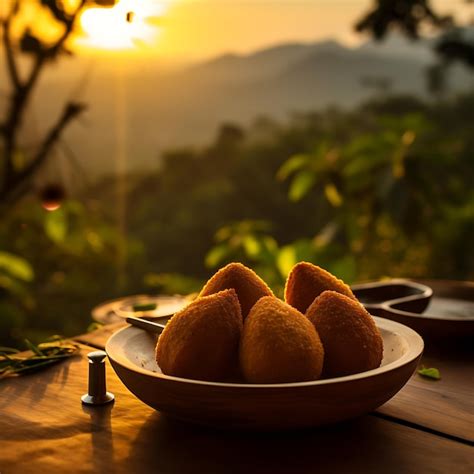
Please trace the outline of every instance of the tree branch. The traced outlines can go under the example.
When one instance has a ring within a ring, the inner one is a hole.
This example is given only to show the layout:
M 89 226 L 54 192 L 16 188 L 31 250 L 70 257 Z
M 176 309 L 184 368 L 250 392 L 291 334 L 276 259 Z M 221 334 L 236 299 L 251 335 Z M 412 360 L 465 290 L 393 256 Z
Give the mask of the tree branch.
M 17 90 L 21 85 L 17 67 L 13 53 L 13 46 L 11 40 L 11 34 L 10 30 L 11 22 L 14 14 L 18 11 L 19 5 L 19 0 L 16 0 L 4 21 L 3 19 L 2 38 L 6 56 L 7 68 L 8 72 L 13 85 Z
M 0 191 L 0 202 L 6 204 L 23 196 L 28 191 L 27 183 L 44 163 L 53 147 L 60 138 L 62 133 L 69 123 L 84 111 L 86 107 L 85 104 L 70 102 L 65 107 L 62 114 L 46 136 L 34 158 L 24 169 L 17 173 L 7 187 Z
M 11 96 L 9 110 L 1 131 L 4 139 L 4 148 L 3 152 L 4 168 L 3 181 L 0 185 L 0 202 L 15 195 L 14 188 L 25 182 L 41 165 L 45 159 L 50 149 L 49 140 L 53 139 L 53 144 L 58 139 L 59 135 L 70 120 L 80 113 L 83 108 L 71 103 L 66 106 L 65 111 L 57 127 L 53 128 L 52 132 L 57 129 L 58 135 L 48 135 L 38 153 L 26 168 L 17 172 L 13 168 L 13 158 L 15 151 L 17 134 L 21 126 L 24 113 L 33 89 L 47 60 L 54 58 L 60 53 L 67 39 L 73 31 L 77 19 L 87 0 L 80 0 L 79 4 L 71 15 L 61 20 L 64 25 L 64 31 L 51 47 L 39 49 L 35 54 L 35 60 L 31 70 L 25 82 L 21 82 L 18 73 L 14 59 L 9 27 L 12 17 L 18 13 L 19 0 L 15 0 L 13 7 L 4 23 L 3 33 L 7 54 L 10 72 L 13 81 L 17 81 Z M 24 194 L 20 189 L 19 191 L 20 196 Z M 39 158 L 39 164 L 35 163 Z
M 72 16 L 64 22 L 65 28 L 63 33 L 52 46 L 41 51 L 37 56 L 34 65 L 25 85 L 26 94 L 28 95 L 33 88 L 37 80 L 42 69 L 42 67 L 46 60 L 53 57 L 59 53 L 65 42 L 72 32 L 79 14 L 85 5 L 86 0 L 81 0 Z

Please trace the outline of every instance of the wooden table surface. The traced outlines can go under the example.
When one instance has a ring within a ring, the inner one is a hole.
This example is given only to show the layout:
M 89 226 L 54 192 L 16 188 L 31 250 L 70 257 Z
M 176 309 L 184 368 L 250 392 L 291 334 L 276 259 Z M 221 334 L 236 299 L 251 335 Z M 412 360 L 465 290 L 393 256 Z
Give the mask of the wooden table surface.
M 106 340 L 119 324 L 76 338 L 82 342 L 81 355 L 55 366 L 31 375 L 0 381 L 0 473 L 58 472 L 137 473 L 240 473 L 245 471 L 260 473 L 308 472 L 373 473 L 472 473 L 474 469 L 474 442 L 472 350 L 459 350 L 456 356 L 428 352 L 422 363 L 441 369 L 442 381 L 433 382 L 414 375 L 408 384 L 389 402 L 372 414 L 338 425 L 309 430 L 271 434 L 222 431 L 199 427 L 170 420 L 140 402 L 122 384 L 108 364 L 107 369 L 108 390 L 116 394 L 114 405 L 90 408 L 82 406 L 80 396 L 87 391 L 87 360 L 85 355 L 95 347 L 103 348 Z

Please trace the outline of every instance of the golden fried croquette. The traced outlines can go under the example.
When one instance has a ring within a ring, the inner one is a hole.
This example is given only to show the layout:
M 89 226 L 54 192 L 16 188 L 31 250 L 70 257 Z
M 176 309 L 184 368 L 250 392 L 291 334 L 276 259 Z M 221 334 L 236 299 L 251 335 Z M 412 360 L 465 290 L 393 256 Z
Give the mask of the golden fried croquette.
M 250 310 L 259 299 L 264 296 L 273 296 L 273 292 L 261 278 L 252 270 L 240 263 L 230 263 L 215 273 L 202 289 L 199 296 L 206 296 L 222 290 L 232 288 L 236 291 L 241 307 L 242 315 L 245 320 Z
M 164 374 L 200 380 L 223 380 L 238 370 L 238 361 L 239 345 L 243 324 L 239 301 L 235 290 L 229 289 L 209 296 L 198 298 L 182 310 L 176 313 L 169 321 L 159 338 L 156 349 L 156 361 Z
M 245 321 L 240 347 L 240 363 L 242 372 L 247 382 L 256 383 L 282 383 L 314 380 L 320 377 L 323 365 L 324 350 L 317 332 L 309 320 L 298 311 L 277 298 L 269 296 L 262 298 L 254 305 Z
M 323 373 L 325 377 L 334 377 L 348 375 L 374 369 L 380 366 L 383 354 L 383 341 L 380 333 L 372 317 L 359 302 L 335 291 L 325 291 L 317 297 L 305 314 L 315 327 L 321 339 L 325 353 Z
M 285 301 L 290 305 L 297 309 L 304 314 L 316 297 L 320 295 L 323 291 L 330 290 L 338 292 L 351 298 L 356 299 L 348 285 L 327 271 L 317 266 L 307 262 L 300 262 L 294 266 L 288 276 L 285 287 Z

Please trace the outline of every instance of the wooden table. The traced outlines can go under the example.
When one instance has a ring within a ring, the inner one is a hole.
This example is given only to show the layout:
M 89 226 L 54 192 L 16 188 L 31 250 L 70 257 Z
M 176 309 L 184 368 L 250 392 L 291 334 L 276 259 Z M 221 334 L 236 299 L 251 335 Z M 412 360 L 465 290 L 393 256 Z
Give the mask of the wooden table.
M 441 369 L 442 381 L 434 382 L 415 375 L 398 395 L 372 414 L 338 425 L 303 431 L 270 434 L 220 431 L 190 425 L 170 420 L 138 401 L 122 384 L 108 365 L 107 370 L 108 390 L 116 394 L 114 405 L 90 408 L 81 405 L 80 396 L 87 390 L 87 353 L 95 348 L 103 348 L 110 333 L 121 325 L 114 325 L 76 339 L 81 342 L 81 355 L 39 373 L 0 382 L 0 474 L 39 472 L 155 473 L 284 473 L 288 472 L 321 473 L 472 473 L 474 469 L 474 426 L 473 405 L 474 383 L 472 369 L 473 353 L 471 348 L 426 353 L 421 363 Z

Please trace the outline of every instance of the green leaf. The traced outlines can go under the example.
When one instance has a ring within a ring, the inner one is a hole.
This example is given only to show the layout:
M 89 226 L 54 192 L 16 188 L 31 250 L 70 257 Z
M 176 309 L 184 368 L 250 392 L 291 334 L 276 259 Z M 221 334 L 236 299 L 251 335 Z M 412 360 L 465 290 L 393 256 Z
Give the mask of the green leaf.
M 61 208 L 53 212 L 48 213 L 46 217 L 44 227 L 46 233 L 50 239 L 57 243 L 63 243 L 66 237 L 67 233 L 67 217 L 63 209 Z
M 171 294 L 178 294 L 187 295 L 199 291 L 205 282 L 195 278 L 176 273 L 147 273 L 144 277 L 144 281 L 145 285 L 158 289 L 160 293 Z
M 205 258 L 205 265 L 210 268 L 216 267 L 227 257 L 228 253 L 228 246 L 225 244 L 221 244 L 212 248 L 208 253 Z
M 261 250 L 261 246 L 258 240 L 258 239 L 251 235 L 248 235 L 244 237 L 243 241 L 243 245 L 247 256 L 255 258 L 259 255 Z
M 87 328 L 87 332 L 89 333 L 102 328 L 103 326 L 103 324 L 95 321 L 91 323 L 90 323 Z
M 21 352 L 18 349 L 9 347 L 1 346 L 0 347 L 0 353 L 5 353 L 9 354 L 12 353 L 16 353 Z
M 34 273 L 32 268 L 28 261 L 23 258 L 7 252 L 0 251 L 0 270 L 2 270 L 9 275 L 14 277 L 20 280 L 27 281 L 27 282 L 32 281 L 34 277 Z
M 32 351 L 35 354 L 39 356 L 43 356 L 44 355 L 41 350 L 27 339 L 25 339 L 25 343 L 28 349 Z
M 300 169 L 305 166 L 308 161 L 308 156 L 303 154 L 298 154 L 293 156 L 283 163 L 283 164 L 279 169 L 276 176 L 278 180 L 283 181 L 296 171 Z
M 333 183 L 329 183 L 325 185 L 324 190 L 325 195 L 327 199 L 333 207 L 340 207 L 343 201 L 343 199 L 335 185 Z
M 291 245 L 288 245 L 281 248 L 278 254 L 276 263 L 282 277 L 286 278 L 290 271 L 293 266 L 297 263 L 297 259 L 295 247 Z
M 278 244 L 274 238 L 270 236 L 263 236 L 262 238 L 262 242 L 263 246 L 269 253 L 274 254 L 278 249 Z
M 316 176 L 313 172 L 306 170 L 298 172 L 291 182 L 290 188 L 288 194 L 290 201 L 296 202 L 302 199 L 309 191 L 313 186 L 316 180 Z
M 416 372 L 421 376 L 435 380 L 440 380 L 441 376 L 439 370 L 436 368 L 426 368 L 423 366 Z
M 133 312 L 147 311 L 151 311 L 156 309 L 157 308 L 157 304 L 155 303 L 138 303 L 133 305 Z
M 352 255 L 347 255 L 339 259 L 328 265 L 328 270 L 333 274 L 339 278 L 349 283 L 354 281 L 357 275 L 357 267 L 355 259 Z
M 34 354 L 30 355 L 17 354 L 9 355 L 6 353 L 0 353 L 0 379 L 6 377 L 34 371 L 38 369 L 60 361 L 72 356 L 79 351 L 79 346 L 73 342 L 67 341 L 61 341 L 41 343 L 36 346 L 29 341 L 25 341 Z

